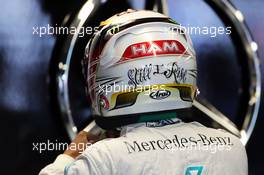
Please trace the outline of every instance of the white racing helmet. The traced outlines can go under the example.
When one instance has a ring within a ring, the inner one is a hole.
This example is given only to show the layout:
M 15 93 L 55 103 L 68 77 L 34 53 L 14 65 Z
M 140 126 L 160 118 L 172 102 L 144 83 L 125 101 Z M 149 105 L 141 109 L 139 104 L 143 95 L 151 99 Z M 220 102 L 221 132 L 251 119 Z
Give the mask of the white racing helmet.
M 119 126 L 142 121 L 139 114 L 152 113 L 182 109 L 191 107 L 196 91 L 196 81 L 197 73 L 195 53 L 189 36 L 181 31 L 180 25 L 168 17 L 156 12 L 148 11 L 140 11 L 128 10 L 128 11 L 118 14 L 101 23 L 99 30 L 90 40 L 87 46 L 83 63 L 87 86 L 87 92 L 91 100 L 92 113 L 100 127 L 107 128 L 111 128 Z M 148 114 L 144 121 L 150 121 L 160 119 Z

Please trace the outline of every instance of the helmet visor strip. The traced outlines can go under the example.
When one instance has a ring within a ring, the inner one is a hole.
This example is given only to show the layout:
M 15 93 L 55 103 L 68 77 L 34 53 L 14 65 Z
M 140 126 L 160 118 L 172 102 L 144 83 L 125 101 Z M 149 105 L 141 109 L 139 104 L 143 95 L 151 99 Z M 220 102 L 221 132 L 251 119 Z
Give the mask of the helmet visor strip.
M 149 95 L 148 91 L 149 92 L 150 92 L 161 89 L 173 91 L 178 91 L 179 93 L 180 98 L 184 101 L 187 101 L 192 102 L 194 98 L 196 92 L 196 88 L 193 85 L 189 84 L 180 84 L 172 83 L 170 84 L 154 85 L 142 87 L 134 89 L 134 88 L 127 89 L 123 91 L 115 93 L 111 95 L 111 103 L 114 106 L 110 107 L 111 110 L 116 109 L 132 106 L 136 102 L 137 98 L 140 93 L 144 93 L 144 95 Z

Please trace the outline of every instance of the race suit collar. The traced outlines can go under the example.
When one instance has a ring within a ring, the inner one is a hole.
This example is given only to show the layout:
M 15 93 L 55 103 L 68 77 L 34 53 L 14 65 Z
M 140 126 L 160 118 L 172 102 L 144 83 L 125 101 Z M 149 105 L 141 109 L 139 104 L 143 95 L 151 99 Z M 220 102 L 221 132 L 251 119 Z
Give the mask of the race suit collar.
M 133 124 L 128 125 L 121 127 L 121 131 L 120 135 L 123 135 L 135 128 L 142 127 L 162 127 L 162 126 L 175 124 L 181 122 L 181 120 L 177 118 L 171 118 L 173 119 L 169 119 L 154 121 L 148 122 L 144 122 Z

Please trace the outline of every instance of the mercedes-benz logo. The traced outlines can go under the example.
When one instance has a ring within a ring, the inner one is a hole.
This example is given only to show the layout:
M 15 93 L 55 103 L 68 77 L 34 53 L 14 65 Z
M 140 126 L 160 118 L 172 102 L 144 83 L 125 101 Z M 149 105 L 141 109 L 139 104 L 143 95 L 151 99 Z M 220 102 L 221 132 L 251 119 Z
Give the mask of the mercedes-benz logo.
M 232 26 L 232 32 L 236 40 L 236 46 L 242 52 L 245 65 L 242 66 L 246 71 L 244 79 L 246 79 L 248 83 L 245 91 L 243 91 L 245 97 L 243 102 L 244 112 L 240 117 L 243 117 L 244 122 L 241 127 L 231 121 L 228 116 L 225 115 L 213 105 L 211 102 L 201 95 L 194 101 L 194 106 L 206 116 L 225 129 L 241 138 L 241 140 L 245 145 L 250 137 L 254 128 L 259 111 L 261 91 L 261 78 L 259 60 L 257 53 L 257 45 L 253 40 L 248 29 L 247 28 L 244 21 L 243 14 L 227 1 L 223 0 L 205 0 L 206 3 L 218 14 L 221 19 L 225 19 L 225 24 Z M 64 123 L 68 133 L 69 137 L 73 139 L 77 132 L 77 128 L 72 111 L 73 102 L 70 98 L 70 94 L 72 90 L 69 84 L 70 79 L 72 79 L 71 74 L 72 65 L 75 60 L 73 59 L 75 50 L 81 48 L 75 46 L 81 43 L 83 48 L 90 37 L 79 38 L 77 33 L 67 36 L 62 49 L 61 54 L 57 59 L 57 75 L 56 73 L 57 98 L 60 105 L 60 109 Z M 71 22 L 70 26 L 80 30 L 81 27 L 91 23 L 91 19 L 98 13 L 98 9 L 108 1 L 98 1 L 88 0 L 82 7 L 78 13 L 76 18 Z M 167 1 L 161 0 L 156 1 L 146 0 L 145 8 L 151 10 L 155 10 L 165 14 L 169 14 Z M 162 97 L 168 96 L 169 94 L 162 93 Z M 200 88 L 201 94 L 203 94 L 203 90 Z M 86 111 L 86 115 L 90 114 Z

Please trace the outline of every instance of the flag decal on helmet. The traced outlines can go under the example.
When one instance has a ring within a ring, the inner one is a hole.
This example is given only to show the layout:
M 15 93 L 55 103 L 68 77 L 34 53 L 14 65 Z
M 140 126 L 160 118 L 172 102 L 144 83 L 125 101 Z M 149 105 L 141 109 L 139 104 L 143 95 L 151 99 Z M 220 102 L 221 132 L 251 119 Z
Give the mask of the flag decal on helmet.
M 176 40 L 159 40 L 155 41 L 144 42 L 133 44 L 127 47 L 123 54 L 121 60 L 118 62 L 122 62 L 124 61 L 142 57 L 151 56 L 165 55 L 172 54 L 178 55 L 179 54 L 183 55 L 184 54 L 188 55 L 187 49 L 178 41 Z

